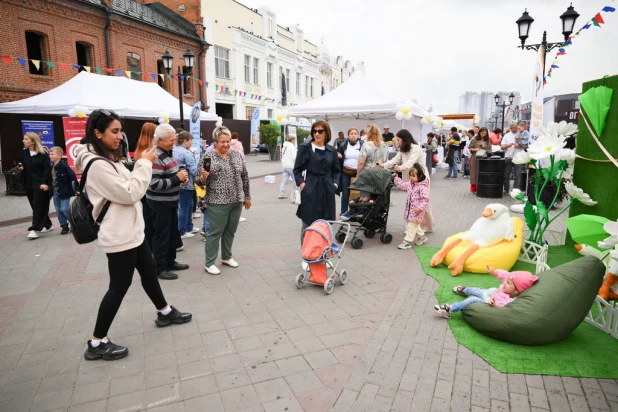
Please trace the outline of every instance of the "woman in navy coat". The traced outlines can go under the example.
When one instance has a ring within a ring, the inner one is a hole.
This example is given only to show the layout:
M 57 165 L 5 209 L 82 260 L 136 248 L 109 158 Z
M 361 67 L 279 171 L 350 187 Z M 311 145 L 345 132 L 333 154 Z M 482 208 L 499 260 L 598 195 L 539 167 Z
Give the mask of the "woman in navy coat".
M 302 232 L 317 219 L 336 220 L 336 211 L 335 196 L 340 180 L 341 169 L 336 150 L 328 144 L 331 139 L 331 129 L 326 121 L 316 121 L 311 128 L 311 140 L 299 146 L 294 168 L 293 170 L 296 184 L 301 189 L 301 203 L 298 208 L 297 215 L 302 220 L 301 239 L 302 246 Z M 306 172 L 305 177 L 302 172 Z

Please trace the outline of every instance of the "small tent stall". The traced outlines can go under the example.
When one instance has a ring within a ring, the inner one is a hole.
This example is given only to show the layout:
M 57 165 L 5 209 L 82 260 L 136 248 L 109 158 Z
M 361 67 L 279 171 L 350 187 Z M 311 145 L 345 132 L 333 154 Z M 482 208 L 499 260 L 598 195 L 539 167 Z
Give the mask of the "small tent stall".
M 360 129 L 370 124 L 375 124 L 382 128 L 384 124 L 389 124 L 393 133 L 404 127 L 412 133 L 417 143 L 424 143 L 426 134 L 431 131 L 431 125 L 422 125 L 420 119 L 431 114 L 407 99 L 400 97 L 381 87 L 374 85 L 362 72 L 358 71 L 334 90 L 314 100 L 288 109 L 288 116 L 319 119 L 328 121 L 334 136 L 341 130 L 346 134 L 348 129 L 352 127 Z M 412 115 L 412 120 L 402 121 L 396 119 L 398 105 L 406 102 Z
M 138 137 L 141 126 L 145 121 L 155 122 L 163 114 L 169 115 L 170 120 L 179 118 L 180 105 L 178 100 L 154 82 L 137 81 L 123 77 L 92 74 L 84 71 L 57 87 L 48 91 L 22 100 L 0 104 L 0 145 L 2 157 L 2 170 L 7 169 L 17 160 L 22 147 L 22 121 L 45 121 L 53 125 L 54 141 L 56 145 L 64 147 L 65 138 L 62 118 L 68 116 L 68 112 L 76 106 L 84 106 L 89 113 L 96 109 L 106 109 L 115 111 L 124 121 L 130 144 L 133 148 Z M 205 121 L 217 122 L 217 115 L 201 111 L 199 116 L 203 126 Z M 191 114 L 192 106 L 184 103 L 183 108 L 186 124 Z

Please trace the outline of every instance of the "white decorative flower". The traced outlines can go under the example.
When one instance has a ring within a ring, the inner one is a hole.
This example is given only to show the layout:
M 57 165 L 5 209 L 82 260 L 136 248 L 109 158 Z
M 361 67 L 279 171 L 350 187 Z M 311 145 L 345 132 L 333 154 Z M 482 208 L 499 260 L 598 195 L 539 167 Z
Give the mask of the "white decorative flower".
M 524 200 L 524 195 L 522 191 L 518 189 L 512 189 L 510 193 L 510 196 L 514 199 L 522 201 Z
M 564 136 L 558 136 L 555 132 L 550 135 L 543 135 L 539 136 L 535 142 L 528 147 L 528 154 L 530 158 L 538 160 L 546 158 L 553 155 L 557 155 L 563 148 L 566 142 Z
M 514 164 L 527 164 L 532 160 L 526 151 L 520 151 L 514 156 L 512 160 Z
M 218 117 L 216 124 L 216 127 L 221 127 L 223 124 L 223 119 L 222 117 Z
M 75 108 L 69 110 L 68 113 L 70 117 L 74 117 L 83 118 L 87 116 L 88 114 L 88 110 L 85 106 L 77 105 L 73 107 Z
M 563 148 L 558 154 L 555 159 L 556 161 L 563 160 L 567 160 L 569 164 L 573 163 L 576 157 L 574 151 L 570 149 Z
M 410 120 L 412 117 L 412 103 L 408 101 L 408 102 L 398 104 L 396 108 L 397 108 L 396 119 L 399 120 Z
M 555 134 L 559 136 L 568 137 L 578 132 L 578 128 L 577 124 L 569 123 L 565 121 L 561 121 L 559 124 L 554 122 L 548 123 L 547 127 L 542 126 L 538 128 L 542 136 L 543 135 L 549 136 Z
M 566 180 L 570 180 L 573 178 L 574 168 L 574 163 L 570 163 L 568 167 L 563 171 L 562 178 Z
M 288 112 L 285 110 L 279 110 L 276 115 L 275 118 L 280 125 L 285 126 L 289 123 L 288 116 Z
M 163 113 L 161 113 L 159 118 L 158 121 L 159 124 L 169 123 L 169 119 L 170 119 L 169 113 L 165 112 Z
M 430 123 L 432 119 L 431 116 L 426 116 L 421 119 L 421 123 L 424 125 L 426 125 Z
M 568 194 L 573 198 L 588 206 L 593 206 L 597 204 L 597 202 L 592 200 L 589 195 L 583 192 L 583 190 L 574 185 L 572 182 L 565 182 L 565 188 Z

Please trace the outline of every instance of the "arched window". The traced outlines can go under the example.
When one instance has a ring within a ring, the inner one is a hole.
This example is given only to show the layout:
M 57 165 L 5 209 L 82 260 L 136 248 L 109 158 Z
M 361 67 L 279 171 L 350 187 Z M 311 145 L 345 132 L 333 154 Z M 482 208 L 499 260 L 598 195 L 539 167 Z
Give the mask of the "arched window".
M 30 74 L 39 75 L 49 75 L 49 69 L 41 62 L 48 61 L 47 54 L 47 38 L 44 34 L 27 30 L 25 34 L 29 70 Z

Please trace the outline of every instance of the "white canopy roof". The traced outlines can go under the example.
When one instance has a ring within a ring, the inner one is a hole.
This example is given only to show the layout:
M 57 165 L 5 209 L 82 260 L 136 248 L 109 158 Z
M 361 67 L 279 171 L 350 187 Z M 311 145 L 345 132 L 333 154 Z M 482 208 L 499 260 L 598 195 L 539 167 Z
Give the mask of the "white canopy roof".
M 78 105 L 86 107 L 89 113 L 96 109 L 106 109 L 115 111 L 119 116 L 129 118 L 158 118 L 163 113 L 168 113 L 171 119 L 179 119 L 179 101 L 156 83 L 132 80 L 125 77 L 109 76 L 104 76 L 83 71 L 70 80 L 55 88 L 46 92 L 18 101 L 0 104 L 0 113 L 18 113 L 51 114 L 68 116 L 68 111 Z M 201 120 L 218 120 L 216 115 L 201 111 Z M 183 107 L 185 120 L 189 117 L 191 109 L 190 105 L 184 103 Z
M 350 118 L 372 120 L 394 120 L 398 104 L 408 102 L 409 99 L 398 96 L 383 88 L 372 84 L 362 71 L 358 71 L 338 87 L 326 94 L 311 101 L 288 109 L 288 114 L 295 117 L 324 118 L 331 120 L 343 118 Z M 410 107 L 413 115 L 420 117 L 427 116 L 427 112 L 411 101 Z

